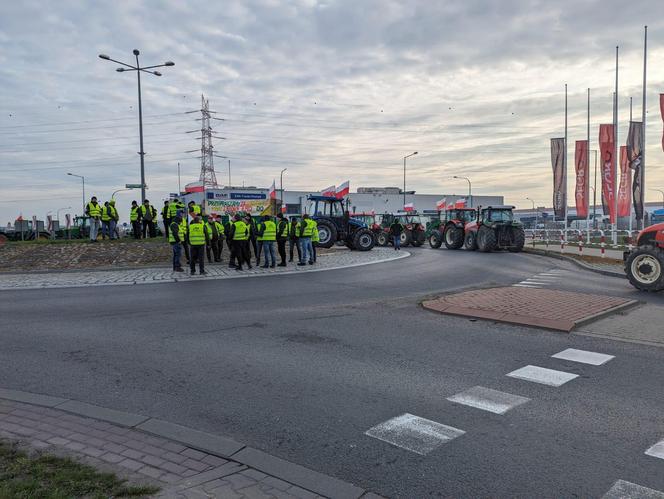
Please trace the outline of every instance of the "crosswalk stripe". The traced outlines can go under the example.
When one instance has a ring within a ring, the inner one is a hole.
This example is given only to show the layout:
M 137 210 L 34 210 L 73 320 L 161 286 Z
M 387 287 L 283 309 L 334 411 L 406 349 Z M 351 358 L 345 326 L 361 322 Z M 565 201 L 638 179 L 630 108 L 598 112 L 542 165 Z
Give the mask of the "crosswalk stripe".
M 587 351 L 570 348 L 551 356 L 554 358 L 588 364 L 598 366 L 606 363 L 616 357 L 611 355 Z
M 507 376 L 550 386 L 558 387 L 578 377 L 578 375 L 561 371 L 554 370 L 532 365 L 528 365 L 524 367 L 508 373 Z
M 661 440 L 647 450 L 646 450 L 645 454 L 654 457 L 661 459 L 664 459 L 664 440 Z
M 421 455 L 426 455 L 440 446 L 464 434 L 465 431 L 410 414 L 406 413 L 400 416 L 393 418 L 373 427 L 364 433 L 366 435 Z
M 453 402 L 498 414 L 504 414 L 511 409 L 529 401 L 529 398 L 524 397 L 479 386 L 476 386 L 447 398 L 449 401 Z
M 649 488 L 620 479 L 616 481 L 609 491 L 601 499 L 664 499 L 664 492 L 662 492 Z
M 524 284 L 525 283 L 516 283 L 518 284 L 514 284 L 511 286 L 518 287 L 535 288 L 540 288 L 540 286 Z

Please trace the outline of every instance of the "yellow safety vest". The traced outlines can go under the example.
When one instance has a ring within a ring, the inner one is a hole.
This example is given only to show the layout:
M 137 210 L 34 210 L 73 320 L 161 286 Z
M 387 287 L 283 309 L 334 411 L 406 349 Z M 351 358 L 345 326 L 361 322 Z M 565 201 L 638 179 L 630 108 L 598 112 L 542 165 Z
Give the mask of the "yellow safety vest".
M 168 218 L 173 218 L 177 215 L 177 211 L 183 211 L 184 209 L 184 205 L 179 201 L 173 201 L 169 203 L 168 208 Z
M 284 221 L 281 229 L 279 232 L 279 237 L 282 239 L 287 239 L 289 235 L 289 223 Z M 281 221 L 280 224 L 282 223 Z
M 114 205 L 109 205 L 112 219 L 116 220 L 117 221 L 119 220 L 119 216 L 117 210 Z
M 104 206 L 102 210 L 101 219 L 103 221 L 110 221 L 112 218 L 110 207 L 111 206 Z
M 319 242 L 319 235 L 318 231 L 317 222 L 314 220 L 310 220 L 312 227 L 312 242 Z
M 200 222 L 198 223 L 191 223 L 189 226 L 189 241 L 190 245 L 195 246 L 202 246 L 206 244 L 205 229 L 205 225 Z
M 198 205 L 194 204 L 191 208 L 191 213 L 192 211 L 194 215 L 200 215 L 201 213 L 201 207 Z
M 186 238 L 188 233 L 188 229 L 186 221 L 183 219 L 179 226 L 180 226 L 180 237 L 181 241 L 185 241 Z
M 249 236 L 249 229 L 246 223 L 242 221 L 236 221 L 232 223 L 235 227 L 235 230 L 233 240 L 237 241 L 241 241 L 248 240 Z
M 91 217 L 97 217 L 101 216 L 102 212 L 102 207 L 100 204 L 96 204 L 96 205 L 91 202 L 86 206 L 88 206 L 88 210 L 90 218 Z
M 224 235 L 224 225 L 219 222 L 215 221 L 214 223 L 217 228 L 220 237 Z
M 138 220 L 138 213 L 139 207 L 137 206 L 135 207 L 131 207 L 130 216 L 130 221 L 133 222 Z
M 266 221 L 262 223 L 264 228 L 263 233 L 262 240 L 270 242 L 276 240 L 276 224 L 272 221 Z
M 302 233 L 302 237 L 312 237 L 313 231 L 313 224 L 312 224 L 310 219 L 303 220 L 304 223 L 305 221 L 305 225 Z

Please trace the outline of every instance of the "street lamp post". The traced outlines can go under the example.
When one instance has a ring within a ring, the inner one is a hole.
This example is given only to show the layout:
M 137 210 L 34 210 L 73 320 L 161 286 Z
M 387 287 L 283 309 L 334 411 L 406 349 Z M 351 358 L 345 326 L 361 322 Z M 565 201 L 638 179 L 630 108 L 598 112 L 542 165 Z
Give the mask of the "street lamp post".
M 471 181 L 468 177 L 460 176 L 456 176 L 456 175 L 452 178 L 459 179 L 464 179 L 468 182 L 469 188 L 469 198 L 470 208 L 474 207 L 473 206 L 472 197 L 472 185 Z
M 136 71 L 137 75 L 138 89 L 139 126 L 140 156 L 141 178 L 141 201 L 145 202 L 145 180 L 144 157 L 143 134 L 142 111 L 141 82 L 140 73 L 145 72 L 158 76 L 162 76 L 161 72 L 153 70 L 157 68 L 175 65 L 172 61 L 168 61 L 163 64 L 143 67 L 140 66 L 138 57 L 140 53 L 138 49 L 134 49 L 133 53 L 136 59 L 136 64 L 135 66 L 112 59 L 108 55 L 102 54 L 98 55 L 102 59 L 120 64 L 126 67 L 117 68 L 116 71 L 119 72 Z
M 57 209 L 56 212 L 56 219 L 58 222 L 59 224 L 59 215 L 60 211 L 68 209 L 71 209 L 71 205 L 70 207 L 66 207 Z
M 407 158 L 418 154 L 418 152 L 417 151 L 405 156 L 403 159 L 403 203 L 405 207 L 406 201 L 406 160 Z
M 289 169 L 285 168 L 281 170 L 280 175 L 280 186 L 281 196 L 280 196 L 282 207 L 286 206 L 285 205 L 284 202 L 284 198 L 283 179 L 283 173 L 287 171 Z
M 528 197 L 526 199 L 532 202 L 532 208 L 535 213 L 535 225 L 534 229 L 536 230 L 538 225 L 538 213 L 535 208 L 535 204 L 534 200 Z
M 85 213 L 86 198 L 85 193 L 85 177 L 80 175 L 78 175 L 71 173 L 67 173 L 67 175 L 76 177 L 81 178 L 82 182 L 83 210 L 83 216 Z
M 658 192 L 662 194 L 662 199 L 663 209 L 664 207 L 664 190 L 656 189 L 651 189 Z

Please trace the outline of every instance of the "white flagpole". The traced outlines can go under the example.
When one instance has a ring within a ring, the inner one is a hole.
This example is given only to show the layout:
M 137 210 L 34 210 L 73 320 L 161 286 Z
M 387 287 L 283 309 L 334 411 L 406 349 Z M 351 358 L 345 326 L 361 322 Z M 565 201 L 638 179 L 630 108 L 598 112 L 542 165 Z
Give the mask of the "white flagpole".
M 645 229 L 645 195 L 644 197 L 645 189 L 645 164 L 646 142 L 646 135 L 645 131 L 646 127 L 646 111 L 647 107 L 646 96 L 647 95 L 646 88 L 647 62 L 647 25 L 644 28 L 644 59 L 643 66 L 642 109 L 642 143 L 640 175 L 640 202 L 643 208 L 641 227 Z
M 586 161 L 586 171 L 589 172 L 590 139 L 590 87 L 587 90 L 587 138 Z M 585 201 L 587 213 L 587 222 L 586 226 L 587 234 L 587 243 L 590 244 L 590 225 L 589 220 L 590 220 L 589 197 L 589 175 L 585 177 Z
M 617 173 L 620 160 L 619 156 L 618 135 L 618 70 L 618 60 L 619 46 L 616 46 L 615 86 L 614 111 L 614 161 L 613 178 L 614 207 L 615 221 L 613 237 L 613 244 L 617 244 L 618 216 L 617 181 L 618 176 Z
M 564 146 L 565 148 L 563 162 L 564 160 L 564 179 L 563 183 L 565 191 L 564 193 L 565 205 L 564 214 L 565 218 L 564 223 L 564 236 L 565 240 L 567 239 L 568 219 L 568 202 L 567 197 L 568 189 L 567 180 L 568 182 L 567 169 L 567 164 L 568 149 L 567 145 L 568 141 L 568 86 L 569 85 L 565 84 L 565 127 Z

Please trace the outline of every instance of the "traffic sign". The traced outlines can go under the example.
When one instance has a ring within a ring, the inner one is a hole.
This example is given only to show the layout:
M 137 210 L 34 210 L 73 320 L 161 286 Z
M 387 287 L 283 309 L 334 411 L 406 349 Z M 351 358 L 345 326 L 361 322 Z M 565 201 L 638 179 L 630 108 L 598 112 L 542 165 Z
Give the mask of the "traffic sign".
M 139 189 L 141 188 L 141 184 L 126 184 L 125 187 L 127 189 Z M 147 186 L 146 187 L 147 189 Z

